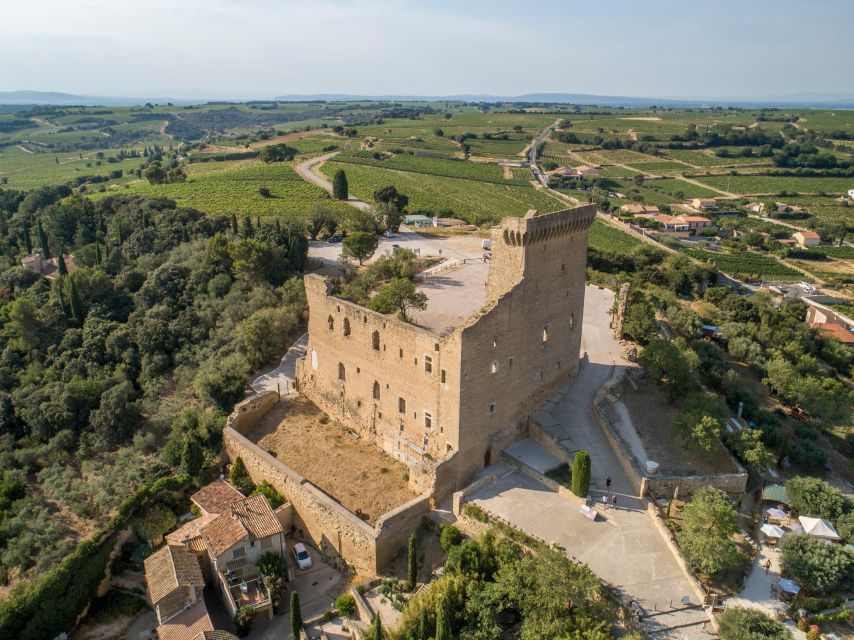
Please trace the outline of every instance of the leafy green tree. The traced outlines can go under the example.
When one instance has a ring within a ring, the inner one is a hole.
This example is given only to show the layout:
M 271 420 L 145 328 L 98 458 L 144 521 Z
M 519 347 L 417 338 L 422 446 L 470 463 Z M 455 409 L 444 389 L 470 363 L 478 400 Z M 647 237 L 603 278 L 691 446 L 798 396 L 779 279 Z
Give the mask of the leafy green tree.
M 591 474 L 591 461 L 589 452 L 582 450 L 577 452 L 573 460 L 572 473 L 572 490 L 574 494 L 580 497 L 587 497 L 589 494 L 589 489 Z
M 378 246 L 378 238 L 372 233 L 359 231 L 351 234 L 344 238 L 343 245 L 342 255 L 346 257 L 356 259 L 361 265 L 374 254 Z
M 791 634 L 783 624 L 775 620 L 762 611 L 747 607 L 728 607 L 721 615 L 719 619 L 719 636 L 721 640 L 791 640 Z
M 225 411 L 230 411 L 233 405 L 243 396 L 248 379 L 249 365 L 245 357 L 238 353 L 233 353 L 223 358 L 212 356 L 199 367 L 193 382 L 193 386 L 196 393 L 201 399 Z
M 335 607 L 339 614 L 343 616 L 348 616 L 353 615 L 356 611 L 356 604 L 354 596 L 348 593 L 345 593 L 336 598 Z
M 346 175 L 343 169 L 338 169 L 335 173 L 333 178 L 332 191 L 333 198 L 340 200 L 348 200 L 348 184 Z
M 159 163 L 155 162 L 150 165 L 144 170 L 142 175 L 151 185 L 165 183 L 167 179 L 167 174 Z
M 189 433 L 185 435 L 182 446 L 180 467 L 182 472 L 192 478 L 197 477 L 204 466 L 205 458 L 204 451 L 201 443 L 198 437 L 193 433 Z
M 723 426 L 720 420 L 710 415 L 698 415 L 694 413 L 682 413 L 673 421 L 673 428 L 682 438 L 688 446 L 707 453 L 711 452 L 717 445 L 723 430 Z
M 408 554 L 407 558 L 408 576 L 408 589 L 413 590 L 417 582 L 418 562 L 417 552 L 418 552 L 416 534 L 412 533 L 408 540 Z
M 854 509 L 837 518 L 835 524 L 838 534 L 846 541 L 850 544 L 854 544 Z
M 257 484 L 251 494 L 261 494 L 265 496 L 272 509 L 276 509 L 286 502 L 284 498 L 266 479 L 259 484 Z
M 705 487 L 693 494 L 691 501 L 684 507 L 682 528 L 676 537 L 688 563 L 693 568 L 711 577 L 737 565 L 741 560 L 738 550 L 731 536 L 736 531 L 736 511 L 725 493 L 712 487 Z
M 461 543 L 463 538 L 461 532 L 453 525 L 449 525 L 442 527 L 439 538 L 440 546 L 445 552 L 449 552 L 451 548 L 457 546 Z
M 786 490 L 791 507 L 800 515 L 824 518 L 834 522 L 846 509 L 846 499 L 840 491 L 826 482 L 818 478 L 805 476 L 796 476 L 786 482 Z
M 810 592 L 826 593 L 850 589 L 854 584 L 854 552 L 840 545 L 834 545 L 806 534 L 790 534 L 783 537 L 780 545 L 783 565 L 783 575 L 795 581 Z
M 762 440 L 763 432 L 759 429 L 744 429 L 731 434 L 726 434 L 727 441 L 738 458 L 750 469 L 756 471 L 761 471 L 773 465 L 775 461 L 773 453 L 767 449 Z
M 279 144 L 269 145 L 262 148 L 259 154 L 259 158 L 265 163 L 289 161 L 293 160 L 298 152 L 298 150 L 283 143 Z
M 376 221 L 377 226 L 382 230 L 389 230 L 397 233 L 403 220 L 404 215 L 402 210 L 397 208 L 393 203 L 377 203 L 372 206 L 371 212 Z
M 683 396 L 696 387 L 695 371 L 699 368 L 699 357 L 687 345 L 683 339 L 679 338 L 672 341 L 662 338 L 653 338 L 641 353 L 641 358 L 647 370 L 651 376 L 660 382 L 671 401 Z
M 90 414 L 90 423 L 93 430 L 100 440 L 108 447 L 125 441 L 132 435 L 139 420 L 139 406 L 136 401 L 137 393 L 130 381 L 125 379 L 106 390 L 101 396 L 99 407 Z
M 292 591 L 290 601 L 290 620 L 292 633 L 294 638 L 299 638 L 303 625 L 300 607 L 299 597 L 297 591 Z
M 401 212 L 405 210 L 409 202 L 409 197 L 398 192 L 395 186 L 385 186 L 374 191 L 373 196 L 374 203 L 389 204 L 396 210 Z
M 413 310 L 424 310 L 427 306 L 427 296 L 422 292 L 418 291 L 411 280 L 400 278 L 395 278 L 383 285 L 371 301 L 371 308 L 381 313 L 390 313 L 397 310 L 401 319 L 405 321 L 409 321 L 408 311 Z
M 655 308 L 648 302 L 644 300 L 630 304 L 627 309 L 623 326 L 624 333 L 633 340 L 642 345 L 649 343 L 654 337 L 658 335 L 658 326 L 656 321 Z
M 172 510 L 163 505 L 157 504 L 144 510 L 137 519 L 134 528 L 139 536 L 147 542 L 151 547 L 155 547 L 163 535 L 173 527 L 178 520 Z
M 287 347 L 288 338 L 297 326 L 299 320 L 293 308 L 287 307 L 260 309 L 244 320 L 238 327 L 240 337 L 246 357 L 253 367 L 257 368 L 270 361 L 283 355 Z

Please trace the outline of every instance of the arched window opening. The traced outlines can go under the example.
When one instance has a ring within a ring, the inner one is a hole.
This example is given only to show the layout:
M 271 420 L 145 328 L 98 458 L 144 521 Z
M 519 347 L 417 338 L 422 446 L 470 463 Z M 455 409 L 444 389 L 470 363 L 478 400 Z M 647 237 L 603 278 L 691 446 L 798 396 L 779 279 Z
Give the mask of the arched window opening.
M 342 363 L 338 363 L 338 379 L 342 381 L 346 380 L 346 374 L 345 367 Z
M 371 340 L 372 348 L 378 351 L 380 350 L 380 337 L 379 332 L 375 330 L 372 334 Z
M 345 337 L 350 335 L 351 331 L 351 329 L 350 322 L 348 318 L 344 318 L 343 325 L 343 334 Z
M 327 321 L 328 325 L 328 329 L 331 331 L 334 330 L 334 321 L 333 317 L 329 314 Z
M 378 401 L 380 400 L 380 386 L 378 382 L 379 381 L 374 381 L 373 386 L 372 397 L 373 395 L 373 400 Z

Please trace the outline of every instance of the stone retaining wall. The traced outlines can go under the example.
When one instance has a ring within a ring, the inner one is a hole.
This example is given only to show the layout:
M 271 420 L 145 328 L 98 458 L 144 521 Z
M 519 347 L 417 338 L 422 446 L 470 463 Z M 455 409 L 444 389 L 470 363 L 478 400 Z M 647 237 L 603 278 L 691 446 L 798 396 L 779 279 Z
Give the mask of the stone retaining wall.
M 257 483 L 266 480 L 292 504 L 292 524 L 312 541 L 326 558 L 334 560 L 340 559 L 350 565 L 358 574 L 375 575 L 404 546 L 409 535 L 428 511 L 431 494 L 424 494 L 381 516 L 375 528 L 359 518 L 297 472 L 242 435 L 279 400 L 276 392 L 265 392 L 249 398 L 236 406 L 223 432 L 223 443 L 230 460 L 241 457 L 252 480 Z
M 569 488 L 562 485 L 541 473 L 524 462 L 509 455 L 506 452 L 502 451 L 499 458 L 501 462 L 518 470 L 522 473 L 562 496 L 580 505 L 585 504 L 585 499 L 577 497 Z

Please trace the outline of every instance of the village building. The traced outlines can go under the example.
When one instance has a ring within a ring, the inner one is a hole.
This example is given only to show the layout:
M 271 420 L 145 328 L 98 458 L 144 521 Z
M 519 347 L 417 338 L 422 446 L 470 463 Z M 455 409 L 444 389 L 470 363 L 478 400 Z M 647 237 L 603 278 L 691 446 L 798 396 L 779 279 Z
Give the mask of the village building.
M 660 211 L 658 207 L 654 205 L 632 204 L 621 205 L 620 209 L 621 213 L 634 216 L 643 215 L 656 215 L 660 213 Z
M 569 178 L 570 177 L 577 177 L 579 174 L 577 170 L 573 168 L 568 168 L 564 166 L 561 166 L 546 172 L 546 175 L 550 176 L 563 177 Z
M 806 321 L 811 327 L 819 330 L 825 335 L 829 337 L 834 338 L 845 344 L 854 344 L 854 320 L 830 308 L 808 299 L 803 299 L 809 305 L 807 310 Z
M 154 611 L 159 625 L 162 625 L 181 612 L 200 602 L 203 609 L 202 592 L 205 585 L 197 555 L 184 546 L 166 545 L 144 560 L 144 569 L 148 591 L 148 600 Z
M 792 238 L 799 246 L 807 248 L 817 246 L 820 244 L 821 240 L 819 234 L 813 231 L 805 230 L 807 231 L 798 231 L 792 234 Z
M 22 266 L 44 278 L 52 280 L 59 276 L 59 263 L 57 257 L 45 259 L 38 253 L 33 253 L 22 258 L 21 261 Z M 62 259 L 69 274 L 78 268 L 75 263 L 73 255 L 63 254 Z
M 696 210 L 713 210 L 717 209 L 716 200 L 713 198 L 695 198 L 689 201 L 690 206 Z
M 636 218 L 646 219 L 656 222 L 660 227 L 662 232 L 683 237 L 688 237 L 696 235 L 701 230 L 713 227 L 711 219 L 700 216 L 680 215 L 676 216 L 660 213 L 640 213 L 633 216 Z
M 585 165 L 575 166 L 574 169 L 577 175 L 581 176 L 594 175 L 598 175 L 599 171 L 597 167 Z

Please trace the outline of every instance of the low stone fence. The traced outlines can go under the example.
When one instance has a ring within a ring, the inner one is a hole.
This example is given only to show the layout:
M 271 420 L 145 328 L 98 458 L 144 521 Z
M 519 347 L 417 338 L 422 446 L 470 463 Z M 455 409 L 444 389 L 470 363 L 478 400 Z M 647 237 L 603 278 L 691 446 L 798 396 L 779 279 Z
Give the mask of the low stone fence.
M 499 461 L 518 470 L 522 473 L 562 496 L 580 505 L 585 504 L 585 499 L 578 497 L 568 488 L 543 474 L 524 462 L 509 455 L 503 450 L 499 456 Z
M 452 502 L 452 511 L 457 516 L 461 515 L 462 506 L 466 497 L 475 493 L 484 487 L 497 481 L 498 476 L 493 473 L 478 479 L 462 489 L 453 493 Z
M 728 493 L 744 494 L 749 475 L 733 457 L 732 462 L 738 470 L 734 472 L 699 475 L 672 475 L 660 472 L 652 474 L 647 472 L 644 464 L 635 457 L 630 446 L 623 438 L 619 427 L 612 423 L 619 419 L 613 405 L 615 399 L 611 394 L 612 390 L 623 381 L 626 373 L 624 369 L 618 368 L 610 380 L 606 382 L 596 395 L 593 406 L 593 413 L 618 461 L 640 497 L 649 490 L 658 495 L 672 495 L 678 487 L 680 495 L 690 495 L 701 487 L 712 486 Z
M 571 467 L 572 460 L 568 452 L 543 430 L 540 424 L 532 417 L 528 420 L 529 433 L 528 437 L 544 448 L 553 456 L 563 463 Z
M 317 547 L 326 558 L 334 560 L 340 559 L 350 565 L 358 574 L 375 575 L 404 546 L 409 535 L 428 511 L 431 494 L 423 494 L 381 516 L 374 527 L 353 514 L 307 479 L 248 439 L 244 435 L 278 400 L 276 392 L 265 392 L 251 397 L 237 405 L 228 420 L 223 433 L 224 449 L 231 460 L 241 457 L 252 480 L 257 483 L 266 480 L 289 501 L 293 526 L 301 530 Z

